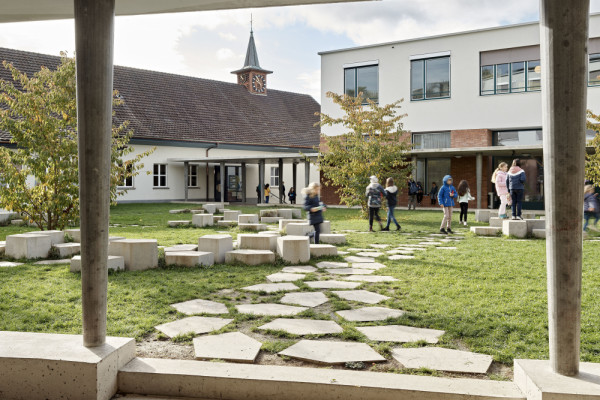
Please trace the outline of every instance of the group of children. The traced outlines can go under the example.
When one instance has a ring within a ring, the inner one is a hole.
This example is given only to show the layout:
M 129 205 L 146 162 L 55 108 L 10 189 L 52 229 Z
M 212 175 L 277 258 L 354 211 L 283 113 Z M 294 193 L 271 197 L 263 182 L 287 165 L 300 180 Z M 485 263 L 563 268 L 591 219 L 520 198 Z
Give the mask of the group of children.
M 296 204 L 296 192 L 294 187 L 291 187 L 287 195 L 287 196 L 289 200 L 290 204 Z M 265 203 L 268 204 L 269 202 L 271 191 L 270 185 L 268 183 L 264 185 L 264 195 Z M 282 190 L 284 202 L 285 202 L 285 186 L 283 186 Z M 260 186 L 257 186 L 257 196 L 259 196 L 260 190 Z

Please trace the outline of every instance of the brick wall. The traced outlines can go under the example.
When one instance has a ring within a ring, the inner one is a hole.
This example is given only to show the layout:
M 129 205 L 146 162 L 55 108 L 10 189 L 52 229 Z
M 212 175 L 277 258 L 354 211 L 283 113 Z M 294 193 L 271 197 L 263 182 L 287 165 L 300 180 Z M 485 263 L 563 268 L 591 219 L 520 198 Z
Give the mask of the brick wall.
M 476 168 L 476 157 L 463 157 L 461 158 L 453 158 L 451 162 L 451 174 L 454 180 L 454 185 L 457 189 L 460 181 L 464 179 L 468 182 L 470 190 L 472 196 L 477 198 L 481 194 L 477 193 Z M 488 204 L 488 197 L 487 193 L 492 190 L 490 179 L 491 175 L 490 166 L 490 157 L 485 157 L 484 155 L 482 165 L 482 208 L 487 208 Z M 473 209 L 477 207 L 477 202 L 476 200 L 469 203 L 469 207 Z
M 473 129 L 469 130 L 455 130 L 451 131 L 451 148 L 474 147 L 485 147 L 492 146 L 492 131 L 487 129 Z
M 336 192 L 337 187 L 330 185 L 325 185 L 325 180 L 321 171 L 319 171 L 320 175 L 321 189 L 321 201 L 326 204 L 335 205 L 340 204 L 340 199 Z

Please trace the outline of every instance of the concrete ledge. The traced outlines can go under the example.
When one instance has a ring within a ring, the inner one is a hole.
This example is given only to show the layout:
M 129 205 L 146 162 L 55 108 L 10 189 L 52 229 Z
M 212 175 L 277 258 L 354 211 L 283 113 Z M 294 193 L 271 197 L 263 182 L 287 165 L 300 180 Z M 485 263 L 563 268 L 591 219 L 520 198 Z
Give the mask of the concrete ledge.
M 343 234 L 321 234 L 319 240 L 321 243 L 330 244 L 345 244 L 346 242 L 346 236 Z
M 63 243 L 57 244 L 53 246 L 56 250 L 57 251 L 60 258 L 66 258 L 71 257 L 80 253 L 80 249 L 81 247 L 80 243 L 77 243 L 74 242 L 70 243 Z
M 57 399 L 108 400 L 117 392 L 117 372 L 135 357 L 135 340 L 127 338 L 107 337 L 105 345 L 93 348 L 87 348 L 82 345 L 83 340 L 81 335 L 69 335 L 15 332 L 0 332 L 0 396 L 3 400 L 14 399 L 42 400 L 49 399 Z
M 514 382 L 526 395 L 528 400 L 572 400 L 576 399 L 589 400 L 600 400 L 600 364 L 592 363 L 581 363 L 579 376 L 571 377 L 564 376 L 554 373 L 551 369 L 549 361 L 543 360 L 514 360 Z
M 189 267 L 204 266 L 212 266 L 214 263 L 214 255 L 212 252 L 190 251 L 177 251 L 165 253 L 165 265 L 177 265 Z
M 461 399 L 478 400 L 504 399 L 521 400 L 525 399 L 514 383 L 471 379 L 454 379 L 358 371 L 259 365 L 249 365 L 182 360 L 136 358 L 120 370 L 118 378 L 119 390 L 124 393 L 169 396 L 181 396 L 235 400 L 241 399 L 250 400 L 282 399 L 289 400 L 398 400 L 402 399 L 421 400 L 457 400 Z
M 244 250 L 235 250 L 227 252 L 225 256 L 225 262 L 229 264 L 237 262 L 247 265 L 254 265 L 271 264 L 275 262 L 275 255 L 272 251 L 268 250 L 256 250 L 246 249 Z
M 527 231 L 528 235 L 532 235 L 534 229 L 541 229 L 545 230 L 546 224 L 545 225 L 546 220 L 536 219 L 526 219 L 527 225 Z
M 546 238 L 546 230 L 544 229 L 533 229 L 532 232 L 533 236 L 537 238 Z
M 110 270 L 125 270 L 124 257 L 120 256 L 108 256 L 107 263 L 107 268 Z M 71 259 L 70 264 L 70 272 L 81 272 L 81 256 L 76 256 Z
M 523 220 L 504 220 L 502 230 L 503 234 L 507 236 L 513 236 L 519 238 L 523 238 L 527 237 L 528 229 L 528 223 Z
M 327 244 L 310 244 L 310 251 L 311 257 L 335 256 L 337 256 L 338 252 L 337 248 L 333 245 Z
M 259 223 L 238 223 L 238 227 L 240 230 L 249 231 L 254 231 L 258 232 L 260 231 L 264 231 L 268 230 L 267 225 Z

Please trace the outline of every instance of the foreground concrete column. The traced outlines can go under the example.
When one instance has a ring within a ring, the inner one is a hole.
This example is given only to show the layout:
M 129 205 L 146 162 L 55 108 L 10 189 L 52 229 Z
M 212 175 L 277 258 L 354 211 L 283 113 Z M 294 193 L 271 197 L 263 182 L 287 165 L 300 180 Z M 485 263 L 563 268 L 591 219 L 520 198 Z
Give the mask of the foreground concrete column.
M 184 162 L 184 195 L 186 203 L 188 201 L 188 197 L 189 175 L 189 164 L 188 162 Z
M 477 209 L 481 209 L 482 207 L 482 201 L 483 197 L 482 188 L 482 154 L 477 152 L 476 157 L 476 184 L 477 196 L 476 200 L 477 204 Z
M 582 218 L 587 90 L 587 55 L 589 0 L 541 0 L 540 20 L 542 85 L 544 172 L 546 217 L 549 332 L 550 362 L 555 373 L 569 376 L 576 375 L 579 370 L 580 346 L 582 244 Z
M 242 182 L 242 202 L 245 204 L 247 200 L 247 193 L 246 174 L 246 163 L 242 163 L 241 165 L 241 169 L 242 177 L 241 176 Z
M 305 161 L 305 187 L 308 187 L 310 183 L 310 161 L 306 160 L 308 161 Z
M 224 162 L 220 162 L 220 201 L 223 205 L 225 202 L 225 191 L 227 190 L 226 181 L 225 183 L 226 176 L 225 171 L 226 167 Z
M 283 188 L 283 159 L 279 158 L 278 162 L 279 174 L 279 203 L 281 204 L 283 203 L 285 198 L 285 194 Z
M 115 0 L 74 0 L 76 48 L 76 64 L 79 170 L 80 215 L 81 219 L 81 261 L 83 340 L 86 347 L 95 347 L 104 344 L 106 337 L 107 291 L 108 274 L 107 270 L 109 223 L 112 113 L 114 18 Z

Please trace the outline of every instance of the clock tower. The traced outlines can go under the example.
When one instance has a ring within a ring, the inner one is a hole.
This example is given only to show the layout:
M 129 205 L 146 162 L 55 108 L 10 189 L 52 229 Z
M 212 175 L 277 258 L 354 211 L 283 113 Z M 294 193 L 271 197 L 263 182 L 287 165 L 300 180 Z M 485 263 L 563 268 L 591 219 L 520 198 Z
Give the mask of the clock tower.
M 240 69 L 232 72 L 232 74 L 236 74 L 238 84 L 245 86 L 250 93 L 257 95 L 267 95 L 267 75 L 273 73 L 260 67 L 252 29 L 251 30 L 244 66 Z

